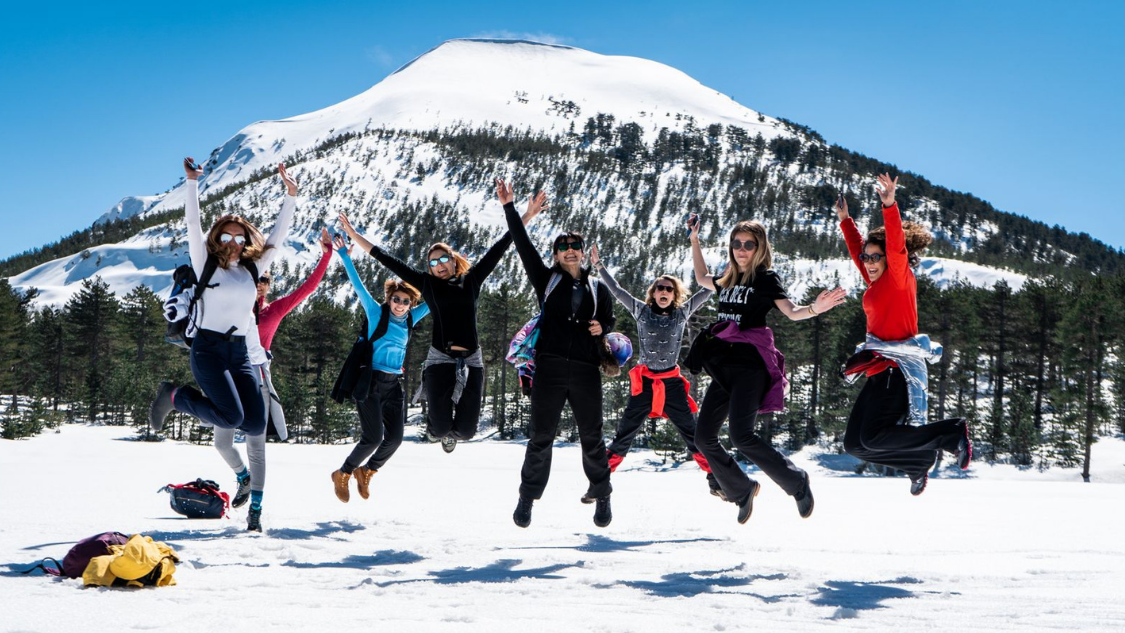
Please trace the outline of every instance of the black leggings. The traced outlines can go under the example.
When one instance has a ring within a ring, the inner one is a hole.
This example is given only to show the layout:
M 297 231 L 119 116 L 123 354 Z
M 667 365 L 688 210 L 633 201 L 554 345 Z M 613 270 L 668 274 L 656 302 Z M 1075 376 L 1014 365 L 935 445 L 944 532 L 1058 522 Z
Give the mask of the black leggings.
M 751 344 L 715 343 L 714 349 L 704 361 L 704 367 L 712 379 L 700 407 L 695 439 L 697 446 L 708 462 L 727 499 L 741 503 L 749 494 L 751 489 L 750 480 L 718 440 L 719 433 L 729 413 L 729 434 L 732 445 L 791 496 L 800 492 L 804 484 L 805 473 L 769 443 L 763 440 L 754 433 L 757 415 L 762 399 L 768 388 L 770 378 L 760 355 Z
M 426 391 L 430 434 L 438 438 L 449 436 L 459 440 L 470 440 L 477 432 L 481 409 L 484 376 L 482 368 L 470 367 L 467 380 L 458 403 L 454 404 L 452 398 L 456 384 L 456 365 L 452 363 L 442 363 L 429 366 L 423 371 L 423 378 Z
M 404 392 L 398 375 L 375 371 L 372 378 L 370 390 L 367 399 L 356 402 L 361 424 L 361 435 L 360 440 L 342 466 L 341 470 L 346 473 L 350 473 L 370 457 L 365 466 L 372 470 L 379 470 L 390 459 L 400 446 L 403 440 L 404 428 Z
M 521 474 L 520 496 L 534 499 L 540 499 L 549 479 L 552 457 L 552 451 L 564 403 L 569 403 L 579 430 L 583 468 L 589 483 L 588 496 L 601 497 L 609 495 L 611 491 L 608 460 L 602 434 L 602 401 L 601 378 L 597 365 L 568 360 L 557 356 L 544 355 L 537 358 L 531 394 L 531 407 L 527 446 Z
M 651 412 L 653 393 L 653 380 L 649 378 L 642 378 L 642 393 L 630 397 L 622 417 L 617 426 L 614 439 L 609 448 L 610 453 L 621 456 L 627 455 L 633 441 Z M 691 454 L 699 452 L 695 444 L 696 421 L 691 412 L 683 380 L 677 377 L 663 380 L 665 387 L 665 399 L 664 412 L 666 416 L 675 426 Z
M 955 451 L 964 433 L 963 422 L 959 420 L 945 420 L 921 426 L 913 426 L 902 423 L 908 412 L 908 387 L 900 369 L 893 367 L 868 378 L 852 410 L 844 437 L 844 448 L 847 453 L 865 461 L 902 470 L 913 479 L 918 479 L 934 465 L 939 450 Z

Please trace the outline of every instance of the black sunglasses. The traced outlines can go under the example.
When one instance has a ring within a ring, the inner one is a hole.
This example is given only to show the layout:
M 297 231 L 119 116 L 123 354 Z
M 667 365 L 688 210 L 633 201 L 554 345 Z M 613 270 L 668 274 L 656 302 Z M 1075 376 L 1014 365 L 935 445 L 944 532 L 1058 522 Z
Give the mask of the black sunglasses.
M 411 300 L 398 297 L 399 296 L 391 296 L 390 299 L 391 302 L 396 304 L 409 306 L 411 304 Z
M 257 281 L 260 284 L 267 284 L 267 285 L 271 283 L 271 278 L 267 276 L 260 276 Z
M 863 253 L 859 255 L 860 261 L 864 263 L 878 263 L 884 259 L 885 255 L 880 253 L 866 254 L 868 253 Z
M 746 240 L 744 241 L 736 239 L 732 239 L 730 243 L 732 250 L 741 250 L 752 251 L 757 248 L 757 243 L 752 240 Z
M 571 249 L 578 251 L 584 251 L 584 243 L 581 241 L 568 241 L 566 242 L 559 242 L 556 247 L 557 251 L 561 253 Z
M 670 293 L 674 293 L 675 289 L 674 286 L 661 284 L 656 284 L 654 287 L 654 291 L 661 291 Z

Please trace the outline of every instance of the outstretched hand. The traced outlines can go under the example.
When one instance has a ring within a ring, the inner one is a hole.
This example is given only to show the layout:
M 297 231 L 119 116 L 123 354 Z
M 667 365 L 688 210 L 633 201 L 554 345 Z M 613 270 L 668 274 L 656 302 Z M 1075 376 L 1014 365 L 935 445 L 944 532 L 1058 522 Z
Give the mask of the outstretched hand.
M 600 262 L 600 258 L 596 244 L 592 242 L 590 249 L 588 257 L 590 263 L 592 267 L 597 267 Z
M 342 211 L 338 216 L 341 227 L 350 239 L 355 240 L 357 233 L 350 221 Z
M 322 228 L 318 243 L 321 247 L 322 253 L 328 253 L 332 248 L 332 239 L 327 230 L 327 228 Z
M 496 189 L 496 194 L 501 205 L 506 205 L 514 201 L 514 195 L 512 187 L 506 183 L 503 179 L 497 178 L 495 179 Z
M 547 209 L 549 206 L 545 192 L 540 191 L 529 199 L 528 206 L 523 218 L 525 224 L 535 217 L 543 210 Z
M 287 192 L 289 196 L 296 196 L 298 192 L 298 185 L 295 179 L 289 175 L 284 164 L 279 162 L 278 168 L 278 172 L 287 188 Z
M 832 290 L 825 290 L 821 292 L 813 303 L 813 309 L 817 314 L 821 314 L 829 310 L 842 304 L 846 299 L 846 291 L 839 287 Z
M 344 251 L 350 256 L 352 248 L 342 236 L 337 235 L 332 239 L 332 243 L 336 251 L 343 249 L 347 249 Z
M 192 157 L 185 157 L 183 163 L 183 164 L 187 180 L 197 180 L 199 176 L 203 175 L 203 170 L 196 165 Z
M 880 198 L 884 207 L 889 207 L 895 204 L 895 190 L 897 186 L 898 177 L 891 179 L 888 173 L 877 175 L 877 181 L 878 185 L 877 190 Z
M 839 193 L 834 207 L 840 221 L 846 220 L 849 216 L 848 205 L 843 193 Z

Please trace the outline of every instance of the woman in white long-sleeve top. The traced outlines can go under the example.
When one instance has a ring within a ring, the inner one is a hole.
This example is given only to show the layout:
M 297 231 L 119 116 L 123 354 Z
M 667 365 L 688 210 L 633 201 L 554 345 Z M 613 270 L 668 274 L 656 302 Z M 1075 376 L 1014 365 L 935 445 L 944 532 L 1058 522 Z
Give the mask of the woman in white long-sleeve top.
M 190 364 L 193 376 L 201 390 L 189 385 L 178 387 L 169 382 L 161 383 L 150 412 L 150 424 L 155 432 L 160 430 L 168 413 L 175 410 L 194 416 L 214 427 L 216 448 L 238 477 L 238 489 L 231 505 L 239 506 L 251 500 L 247 529 L 261 532 L 260 515 L 265 473 L 265 442 L 266 416 L 257 375 L 249 359 L 246 335 L 255 334 L 256 271 L 266 270 L 278 253 L 277 248 L 288 236 L 292 223 L 298 186 L 280 164 L 279 173 L 288 190 L 273 230 L 268 238 L 241 216 L 225 215 L 217 219 L 205 236 L 201 227 L 197 179 L 203 173 L 189 156 L 184 162 L 186 177 L 185 215 L 191 264 L 198 278 L 202 278 L 209 258 L 214 258 L 215 269 L 205 292 L 196 303 L 187 333 L 192 338 Z M 234 429 L 241 429 L 246 436 L 249 470 L 233 446 Z

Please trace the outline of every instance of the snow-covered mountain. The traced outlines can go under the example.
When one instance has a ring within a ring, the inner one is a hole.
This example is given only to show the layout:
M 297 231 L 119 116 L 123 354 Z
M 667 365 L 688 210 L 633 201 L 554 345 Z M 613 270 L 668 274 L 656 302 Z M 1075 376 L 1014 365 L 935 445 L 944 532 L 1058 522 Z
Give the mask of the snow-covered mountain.
M 788 197 L 791 188 L 827 184 L 863 191 L 870 178 L 857 173 L 848 180 L 787 164 L 763 164 L 761 147 L 778 137 L 826 147 L 791 124 L 753 111 L 668 66 L 640 58 L 601 55 L 577 48 L 524 41 L 451 40 L 418 57 L 360 95 L 318 111 L 278 121 L 260 121 L 247 126 L 209 154 L 200 184 L 201 197 L 212 207 L 255 217 L 267 230 L 280 203 L 282 188 L 275 179 L 262 177 L 280 161 L 290 161 L 303 187 L 294 234 L 282 251 L 289 266 L 308 266 L 317 254 L 308 244 L 314 232 L 341 211 L 357 214 L 364 229 L 375 237 L 408 236 L 416 227 L 398 213 L 407 204 L 444 203 L 485 233 L 492 233 L 503 221 L 487 185 L 492 174 L 507 175 L 525 188 L 548 177 L 564 170 L 568 207 L 581 213 L 561 216 L 561 221 L 592 221 L 597 235 L 620 234 L 622 246 L 652 247 L 655 238 L 676 236 L 688 200 L 718 211 L 716 226 L 748 203 L 717 184 L 723 177 L 703 179 L 675 161 L 642 170 L 621 168 L 600 172 L 575 147 L 590 146 L 590 127 L 634 125 L 627 131 L 641 147 L 656 149 L 670 134 L 704 135 L 706 130 L 738 130 L 738 138 L 756 139 L 762 183 Z M 39 288 L 41 303 L 65 303 L 85 278 L 99 274 L 119 295 L 142 283 L 161 293 L 171 285 L 170 270 L 186 260 L 182 221 L 145 230 L 121 243 L 101 245 L 36 267 L 11 278 L 12 286 Z M 525 136 L 556 140 L 565 153 L 548 166 L 535 154 L 521 158 L 491 155 L 468 167 L 440 140 L 464 132 L 484 130 L 506 138 Z M 1018 289 L 1024 276 L 950 259 L 933 258 L 922 269 L 941 282 L 961 278 L 978 285 L 990 285 L 1000 277 Z M 797 288 L 828 281 L 836 271 L 844 285 L 855 287 L 860 281 L 843 258 L 833 262 L 792 253 L 789 262 Z M 173 210 L 184 205 L 182 182 L 159 196 L 126 198 L 100 218 L 99 222 Z M 710 140 L 718 170 L 753 157 L 727 134 Z M 935 232 L 967 250 L 986 228 L 935 228 Z M 648 266 L 687 269 L 685 253 L 666 253 Z M 836 230 L 830 218 L 799 219 L 825 235 Z M 637 180 L 643 178 L 648 189 L 638 194 Z M 709 254 L 717 264 L 722 255 L 716 248 Z M 545 219 L 546 230 L 558 217 Z M 625 143 L 624 131 L 613 142 Z

